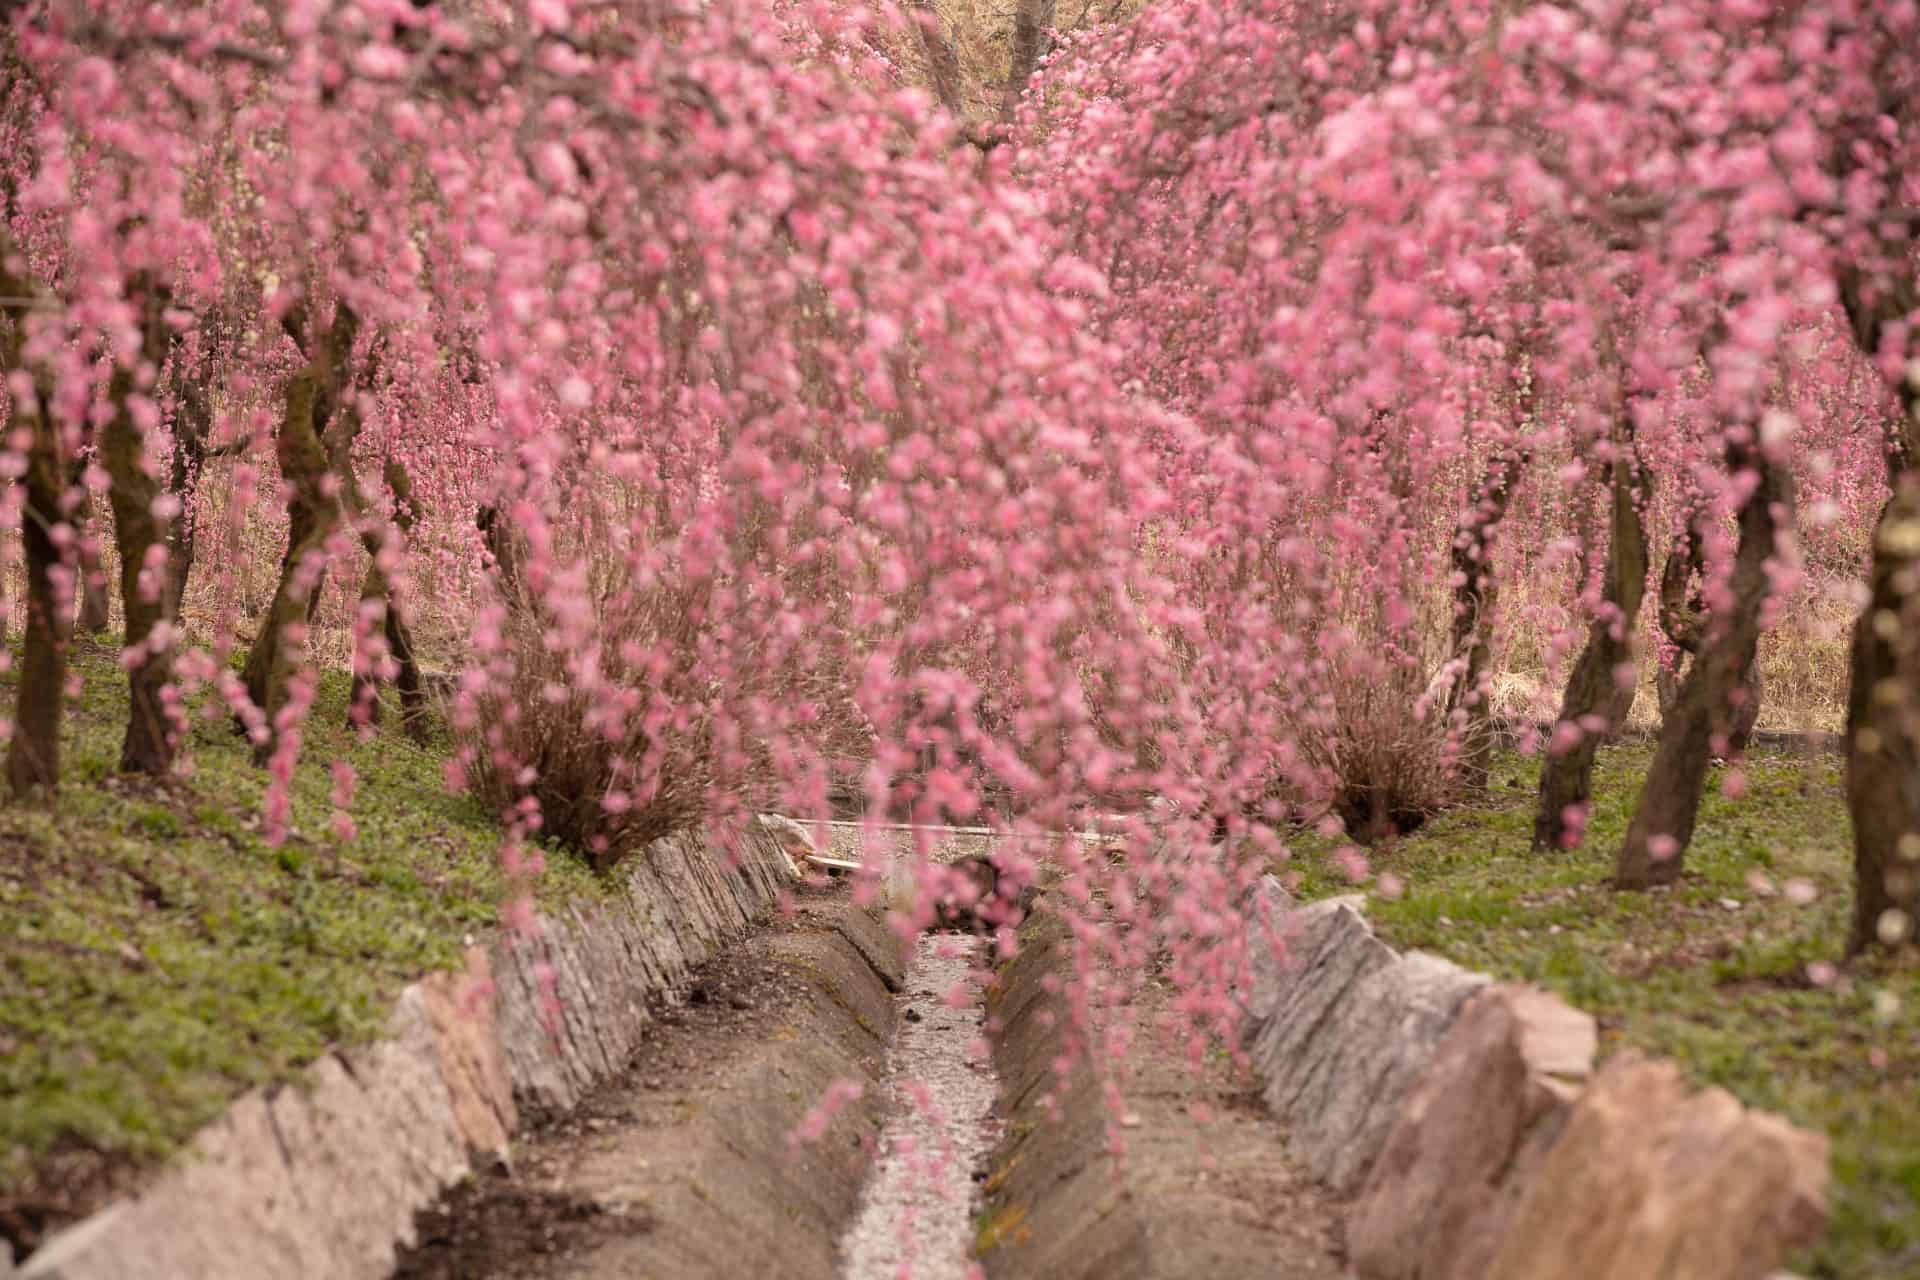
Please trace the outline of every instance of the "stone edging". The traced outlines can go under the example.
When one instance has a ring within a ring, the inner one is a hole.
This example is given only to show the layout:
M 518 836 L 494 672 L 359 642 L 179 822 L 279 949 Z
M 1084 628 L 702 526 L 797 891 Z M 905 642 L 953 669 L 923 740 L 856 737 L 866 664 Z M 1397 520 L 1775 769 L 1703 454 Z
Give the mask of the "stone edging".
M 1499 983 L 1422 952 L 1399 954 L 1375 937 L 1353 896 L 1298 906 L 1270 876 L 1255 891 L 1252 914 L 1254 981 L 1249 994 L 1247 1044 L 1270 1108 L 1290 1126 L 1290 1150 L 1333 1189 L 1351 1196 L 1347 1252 L 1363 1280 L 1648 1280 L 1758 1280 L 1825 1229 L 1828 1156 L 1827 1138 L 1744 1106 L 1722 1089 L 1692 1090 L 1675 1064 L 1623 1051 L 1594 1073 L 1597 1040 L 1593 1019 L 1535 987 Z
M 992 1159 L 993 1171 L 986 1182 L 987 1213 L 975 1248 L 989 1280 L 1034 1276 L 1087 1275 L 1129 1280 L 1144 1274 L 1147 1223 L 1105 1154 L 1110 1116 L 1095 1076 L 1082 1065 L 1062 1079 L 1055 1064 L 1066 1042 L 1070 1021 L 1065 985 L 1073 969 L 1070 932 L 1057 914 L 1044 906 L 1034 911 L 1020 933 L 1020 948 L 987 992 L 987 1013 L 1006 1135 Z
M 52 1237 L 19 1268 L 18 1280 L 116 1280 L 133 1275 L 204 1280 L 374 1280 L 392 1271 L 396 1244 L 412 1239 L 414 1214 L 475 1166 L 502 1160 L 523 1115 L 563 1112 L 624 1064 L 650 1020 L 647 1001 L 682 984 L 690 972 L 767 915 L 789 876 L 775 835 L 755 828 L 743 838 L 733 867 L 713 843 L 693 833 L 659 840 L 633 862 L 624 902 L 547 921 L 541 935 L 468 950 L 466 975 L 434 974 L 401 992 L 384 1038 L 364 1047 L 328 1053 L 291 1085 L 257 1089 L 241 1097 L 140 1193 L 114 1203 Z M 549 1028 L 543 986 L 550 986 L 557 1010 Z

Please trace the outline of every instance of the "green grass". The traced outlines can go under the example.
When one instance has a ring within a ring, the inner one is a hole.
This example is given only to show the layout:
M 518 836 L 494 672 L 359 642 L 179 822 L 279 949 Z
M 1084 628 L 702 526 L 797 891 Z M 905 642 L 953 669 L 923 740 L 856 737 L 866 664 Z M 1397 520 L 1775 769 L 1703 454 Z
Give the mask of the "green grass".
M 250 1086 L 288 1078 L 327 1049 L 376 1037 L 399 988 L 428 970 L 455 964 L 466 941 L 487 933 L 503 894 L 496 829 L 477 805 L 444 791 L 444 746 L 422 750 L 391 731 L 364 743 L 344 730 L 347 679 L 325 678 L 307 733 L 305 759 L 295 780 L 292 835 L 279 849 L 266 846 L 258 816 L 265 779 L 223 717 L 193 731 L 191 777 L 155 784 L 115 773 L 127 696 L 112 648 L 76 644 L 80 697 L 69 703 L 62 788 L 52 806 L 0 800 L 0 1233 L 21 1244 L 134 1179 Z M 330 832 L 330 760 L 350 760 L 359 774 L 355 840 L 342 845 Z M 538 893 L 549 901 L 601 891 L 576 860 L 550 856 Z M 13 684 L 0 677 L 0 706 L 11 711 Z
M 1829 1238 L 1795 1262 L 1800 1271 L 1830 1280 L 1920 1278 L 1920 972 L 1872 962 L 1841 969 L 1840 980 L 1823 989 L 1806 980 L 1809 963 L 1841 961 L 1850 904 L 1851 838 L 1838 757 L 1760 753 L 1745 764 L 1745 797 L 1727 800 L 1715 771 L 1682 882 L 1652 893 L 1622 894 L 1604 886 L 1651 754 L 1645 745 L 1625 745 L 1602 752 L 1587 846 L 1578 852 L 1535 856 L 1528 851 L 1538 763 L 1510 755 L 1497 763 L 1492 800 L 1444 815 L 1371 858 L 1373 870 L 1400 876 L 1405 890 L 1395 901 L 1371 893 L 1367 909 L 1382 936 L 1399 947 L 1427 949 L 1499 977 L 1539 982 L 1597 1016 L 1605 1054 L 1627 1045 L 1676 1058 L 1698 1080 L 1831 1135 L 1834 1177 Z M 1294 844 L 1301 892 L 1311 897 L 1353 890 L 1326 858 L 1330 842 L 1310 837 Z M 1819 891 L 1813 903 L 1800 906 L 1748 883 L 1757 872 L 1777 887 L 1802 878 Z

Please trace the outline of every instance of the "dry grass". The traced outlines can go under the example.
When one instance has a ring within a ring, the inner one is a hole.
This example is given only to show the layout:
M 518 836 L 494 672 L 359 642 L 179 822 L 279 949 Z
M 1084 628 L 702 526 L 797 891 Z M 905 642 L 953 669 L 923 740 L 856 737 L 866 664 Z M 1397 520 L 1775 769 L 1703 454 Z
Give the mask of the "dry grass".
M 1856 610 L 1844 581 L 1830 581 L 1806 586 L 1761 643 L 1760 662 L 1763 692 L 1757 727 L 1764 731 L 1834 733 L 1843 729 L 1847 691 L 1850 636 Z M 1511 620 L 1536 615 L 1515 608 L 1502 632 L 1499 659 L 1504 661 L 1493 680 L 1492 692 L 1495 717 L 1515 722 L 1548 722 L 1555 718 L 1571 657 L 1552 671 L 1539 659 L 1548 646 L 1537 628 L 1529 632 Z M 1658 727 L 1660 716 L 1656 685 L 1658 637 L 1650 615 L 1644 610 L 1639 631 L 1640 681 L 1628 722 L 1630 728 L 1649 731 Z

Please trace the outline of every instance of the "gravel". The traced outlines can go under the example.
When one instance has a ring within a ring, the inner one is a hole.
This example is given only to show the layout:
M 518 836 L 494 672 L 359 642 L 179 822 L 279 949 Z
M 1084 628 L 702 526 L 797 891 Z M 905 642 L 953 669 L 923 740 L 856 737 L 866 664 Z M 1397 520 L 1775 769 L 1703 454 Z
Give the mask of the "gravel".
M 975 1175 L 1000 1135 L 992 1111 L 998 1084 L 983 1040 L 979 986 L 969 978 L 979 943 L 953 934 L 929 934 L 920 939 L 907 990 L 897 997 L 903 1010 L 887 1068 L 893 1108 L 856 1217 L 842 1243 L 843 1280 L 960 1280 L 980 1274 L 972 1258 L 973 1220 L 978 1204 Z M 958 988 L 965 993 L 965 1007 L 951 1007 L 948 996 Z

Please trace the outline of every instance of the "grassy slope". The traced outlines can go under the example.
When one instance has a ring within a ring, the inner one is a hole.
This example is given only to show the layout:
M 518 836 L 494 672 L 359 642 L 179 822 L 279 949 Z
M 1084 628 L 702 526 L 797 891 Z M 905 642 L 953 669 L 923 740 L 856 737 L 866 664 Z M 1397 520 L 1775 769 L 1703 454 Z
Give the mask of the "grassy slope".
M 277 850 L 265 846 L 256 817 L 265 780 L 224 720 L 195 729 L 192 777 L 160 787 L 115 776 L 126 694 L 111 651 L 80 643 L 76 657 L 82 687 L 66 732 L 66 784 L 52 809 L 0 802 L 0 1232 L 22 1244 L 162 1157 L 248 1086 L 287 1077 L 327 1048 L 374 1037 L 397 990 L 426 970 L 455 963 L 465 939 L 489 928 L 502 894 L 495 829 L 477 806 L 444 792 L 441 753 L 415 748 L 395 732 L 361 743 L 343 730 L 346 679 L 324 681 L 296 785 L 293 838 Z M 343 846 L 330 835 L 329 762 L 342 756 L 358 770 L 357 840 Z M 540 886 L 544 898 L 596 892 L 572 859 L 553 858 Z M 0 696 L 11 707 L 11 678 L 3 678 Z
M 1920 972 L 1862 965 L 1825 990 L 1806 981 L 1810 962 L 1837 961 L 1845 938 L 1851 868 L 1851 839 L 1837 758 L 1760 754 L 1746 764 L 1747 795 L 1735 802 L 1721 796 L 1717 770 L 1681 884 L 1649 894 L 1618 894 L 1603 885 L 1651 754 L 1646 746 L 1626 745 L 1603 752 L 1589 842 L 1579 852 L 1537 857 L 1528 853 L 1537 762 L 1508 756 L 1495 771 L 1495 798 L 1483 807 L 1450 813 L 1373 858 L 1374 870 L 1399 874 L 1407 886 L 1398 901 L 1370 898 L 1369 910 L 1384 937 L 1397 945 L 1439 952 L 1469 967 L 1544 984 L 1599 1017 L 1604 1054 L 1626 1044 L 1673 1056 L 1701 1080 L 1832 1135 L 1835 1181 L 1829 1239 L 1799 1262 L 1813 1276 L 1859 1280 L 1920 1277 Z M 1295 869 L 1310 897 L 1351 890 L 1325 859 L 1321 842 L 1302 842 Z M 1777 886 L 1802 877 L 1820 891 L 1809 906 L 1759 892 L 1748 881 L 1757 870 Z

